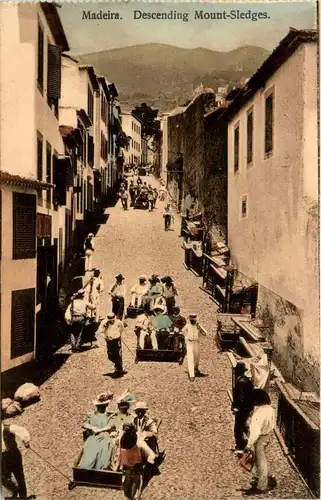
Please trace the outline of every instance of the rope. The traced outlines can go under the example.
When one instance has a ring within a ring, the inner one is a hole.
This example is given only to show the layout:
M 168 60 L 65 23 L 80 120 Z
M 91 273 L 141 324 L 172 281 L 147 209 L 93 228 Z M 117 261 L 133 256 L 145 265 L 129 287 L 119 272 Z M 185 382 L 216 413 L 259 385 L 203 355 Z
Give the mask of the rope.
M 59 469 L 49 462 L 42 456 L 36 451 L 32 448 L 30 447 L 29 449 L 43 461 L 55 470 L 62 476 L 70 482 L 72 480 L 59 470 Z

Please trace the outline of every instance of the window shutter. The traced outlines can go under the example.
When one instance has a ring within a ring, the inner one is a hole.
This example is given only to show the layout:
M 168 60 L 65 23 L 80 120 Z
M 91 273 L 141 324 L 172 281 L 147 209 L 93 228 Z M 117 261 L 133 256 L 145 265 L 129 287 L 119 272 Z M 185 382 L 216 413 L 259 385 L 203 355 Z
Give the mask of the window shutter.
M 90 166 L 93 166 L 94 164 L 94 145 L 93 136 L 89 135 L 88 136 L 88 162 Z
M 0 260 L 1 262 L 2 254 L 2 192 L 0 189 Z
M 38 69 L 37 81 L 40 88 L 43 89 L 43 85 L 44 59 L 44 35 L 42 27 L 38 25 Z
M 42 181 L 43 179 L 43 139 L 38 134 L 37 141 L 37 176 L 38 180 Z
M 34 195 L 13 192 L 13 259 L 24 259 L 35 258 L 36 254 L 36 196 Z
M 54 176 L 54 182 L 55 186 L 54 197 L 54 201 L 56 205 L 65 206 L 66 204 L 66 191 L 67 185 L 66 187 L 67 173 L 67 162 L 64 160 L 59 160 L 55 155 L 53 158 L 54 172 L 53 170 Z
M 35 288 L 18 290 L 12 292 L 11 317 L 11 359 L 13 359 L 28 353 L 33 352 L 34 348 L 35 326 Z
M 59 99 L 61 94 L 61 48 L 54 45 L 48 44 L 48 67 L 47 90 L 47 95 L 48 99 L 55 100 Z

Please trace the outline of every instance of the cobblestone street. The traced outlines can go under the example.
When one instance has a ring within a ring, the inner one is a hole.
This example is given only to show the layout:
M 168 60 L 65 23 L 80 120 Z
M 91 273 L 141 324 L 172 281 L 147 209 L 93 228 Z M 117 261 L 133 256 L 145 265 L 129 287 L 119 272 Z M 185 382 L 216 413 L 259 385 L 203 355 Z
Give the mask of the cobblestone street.
M 117 273 L 121 272 L 126 278 L 127 290 L 131 288 L 141 273 L 148 275 L 155 273 L 172 276 L 178 288 L 182 313 L 197 312 L 201 323 L 208 332 L 207 338 L 202 340 L 200 369 L 209 377 L 196 379 L 194 383 L 189 382 L 185 361 L 182 366 L 164 363 L 134 363 L 135 339 L 133 331 L 133 320 L 129 319 L 124 338 L 128 348 L 123 346 L 124 367 L 129 373 L 117 381 L 105 375 L 114 369 L 107 359 L 104 339 L 99 339 L 97 348 L 70 356 L 59 370 L 41 386 L 41 402 L 28 408 L 14 421 L 27 427 L 31 434 L 31 446 L 68 477 L 72 478 L 72 467 L 82 448 L 82 421 L 87 412 L 93 410 L 92 402 L 97 394 L 107 390 L 119 393 L 127 388 L 149 404 L 151 415 L 162 419 L 159 438 L 160 448 L 166 450 L 166 458 L 160 468 L 161 475 L 152 479 L 142 496 L 143 500 L 205 500 L 238 498 L 242 496 L 241 488 L 248 486 L 248 474 L 242 471 L 231 451 L 233 444 L 233 418 L 227 393 L 231 386 L 231 368 L 226 354 L 219 354 L 214 342 L 216 306 L 200 288 L 202 280 L 184 268 L 182 242 L 179 237 L 180 217 L 175 214 L 174 231 L 163 231 L 162 203 L 158 202 L 154 212 L 130 209 L 123 212 L 120 203 L 106 211 L 110 214 L 107 224 L 102 226 L 95 239 L 96 250 L 93 257 L 93 265 L 101 269 L 105 287 L 101 303 L 101 315 L 110 310 L 110 304 L 107 291 Z M 115 490 L 83 487 L 68 491 L 68 482 L 37 457 L 31 450 L 23 451 L 28 492 L 43 500 L 122 499 L 124 493 Z M 278 488 L 269 494 L 269 498 L 309 498 L 307 491 L 288 463 L 275 437 L 268 450 L 269 464 L 278 481 Z M 69 354 L 68 344 L 56 355 Z M 153 178 L 146 178 L 147 182 L 157 184 Z

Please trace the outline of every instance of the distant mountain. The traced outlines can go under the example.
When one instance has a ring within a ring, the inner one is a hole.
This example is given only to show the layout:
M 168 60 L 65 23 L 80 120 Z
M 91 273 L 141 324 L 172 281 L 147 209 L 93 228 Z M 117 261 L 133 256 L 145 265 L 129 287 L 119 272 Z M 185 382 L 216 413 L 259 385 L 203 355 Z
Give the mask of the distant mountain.
M 105 76 L 108 81 L 115 82 L 120 94 L 121 103 L 131 108 L 144 101 L 163 110 L 169 109 L 178 102 L 189 98 L 194 88 L 201 83 L 205 86 L 215 87 L 220 85 L 237 83 L 244 77 L 250 77 L 266 58 L 270 52 L 262 48 L 251 46 L 244 46 L 229 52 L 220 52 L 202 48 L 186 49 L 164 44 L 146 44 L 108 50 L 77 56 L 81 63 L 93 65 L 99 75 Z

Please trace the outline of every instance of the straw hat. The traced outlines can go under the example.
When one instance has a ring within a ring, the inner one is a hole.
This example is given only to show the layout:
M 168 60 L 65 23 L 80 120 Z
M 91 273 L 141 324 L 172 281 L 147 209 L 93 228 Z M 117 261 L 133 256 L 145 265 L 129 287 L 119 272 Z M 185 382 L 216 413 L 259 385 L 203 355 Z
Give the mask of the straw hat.
M 107 406 L 113 398 L 113 393 L 109 392 L 105 393 L 102 393 L 97 396 L 97 399 L 92 403 L 96 406 L 101 406 L 105 405 Z
M 134 411 L 141 410 L 148 410 L 148 406 L 146 402 L 142 401 L 138 401 L 135 405 Z

